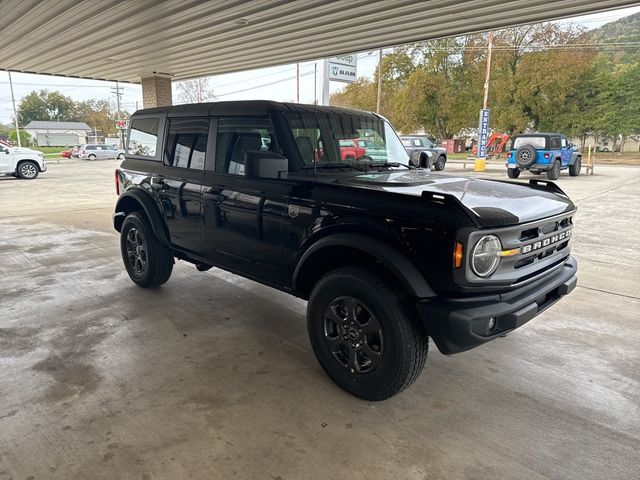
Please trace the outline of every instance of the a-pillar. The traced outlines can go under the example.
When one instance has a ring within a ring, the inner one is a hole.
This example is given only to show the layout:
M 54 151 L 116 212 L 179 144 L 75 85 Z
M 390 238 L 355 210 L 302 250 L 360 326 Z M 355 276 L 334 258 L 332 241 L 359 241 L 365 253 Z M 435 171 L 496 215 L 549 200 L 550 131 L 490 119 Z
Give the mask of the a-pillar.
M 149 108 L 163 106 L 168 106 L 172 105 L 172 96 L 171 77 L 164 75 L 149 75 L 141 78 L 143 99 L 143 108 Z

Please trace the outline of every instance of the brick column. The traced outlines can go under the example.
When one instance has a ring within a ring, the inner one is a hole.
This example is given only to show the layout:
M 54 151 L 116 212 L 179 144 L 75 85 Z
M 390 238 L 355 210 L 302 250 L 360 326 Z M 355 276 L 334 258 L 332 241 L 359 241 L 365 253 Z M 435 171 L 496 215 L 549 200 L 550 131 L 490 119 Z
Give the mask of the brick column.
M 161 76 L 154 75 L 141 78 L 143 98 L 143 108 L 149 108 L 163 106 L 168 106 L 172 105 L 172 101 L 171 78 L 166 76 Z

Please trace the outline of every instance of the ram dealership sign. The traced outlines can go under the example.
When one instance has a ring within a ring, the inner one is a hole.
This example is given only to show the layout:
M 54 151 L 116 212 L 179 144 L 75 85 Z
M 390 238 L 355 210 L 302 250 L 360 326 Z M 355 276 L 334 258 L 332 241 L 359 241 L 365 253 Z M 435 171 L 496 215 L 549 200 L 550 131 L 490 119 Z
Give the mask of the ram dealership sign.
M 330 57 L 328 65 L 328 70 L 329 80 L 341 82 L 352 83 L 357 80 L 357 54 L 347 54 L 342 56 Z

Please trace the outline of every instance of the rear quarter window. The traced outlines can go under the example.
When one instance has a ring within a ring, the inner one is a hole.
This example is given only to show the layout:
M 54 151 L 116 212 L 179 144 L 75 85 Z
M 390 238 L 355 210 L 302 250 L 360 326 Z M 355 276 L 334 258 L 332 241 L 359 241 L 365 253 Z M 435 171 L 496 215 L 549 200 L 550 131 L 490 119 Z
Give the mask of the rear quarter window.
M 157 149 L 160 119 L 156 117 L 149 117 L 147 118 L 137 118 L 132 120 L 129 134 L 129 138 L 127 146 L 127 152 L 129 155 L 153 158 L 157 157 Z

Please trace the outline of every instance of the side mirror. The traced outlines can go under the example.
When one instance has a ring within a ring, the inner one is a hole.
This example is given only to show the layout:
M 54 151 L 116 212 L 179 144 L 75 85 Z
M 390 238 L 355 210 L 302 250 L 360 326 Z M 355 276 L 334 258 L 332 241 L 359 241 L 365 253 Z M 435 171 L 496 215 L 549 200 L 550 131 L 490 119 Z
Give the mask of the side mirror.
M 282 173 L 288 172 L 288 159 L 274 152 L 253 150 L 251 151 L 246 151 L 244 157 L 244 174 L 246 178 L 260 178 L 279 179 Z
M 9 152 L 9 150 L 8 149 L 4 147 L 0 147 L 0 153 L 8 154 Z

